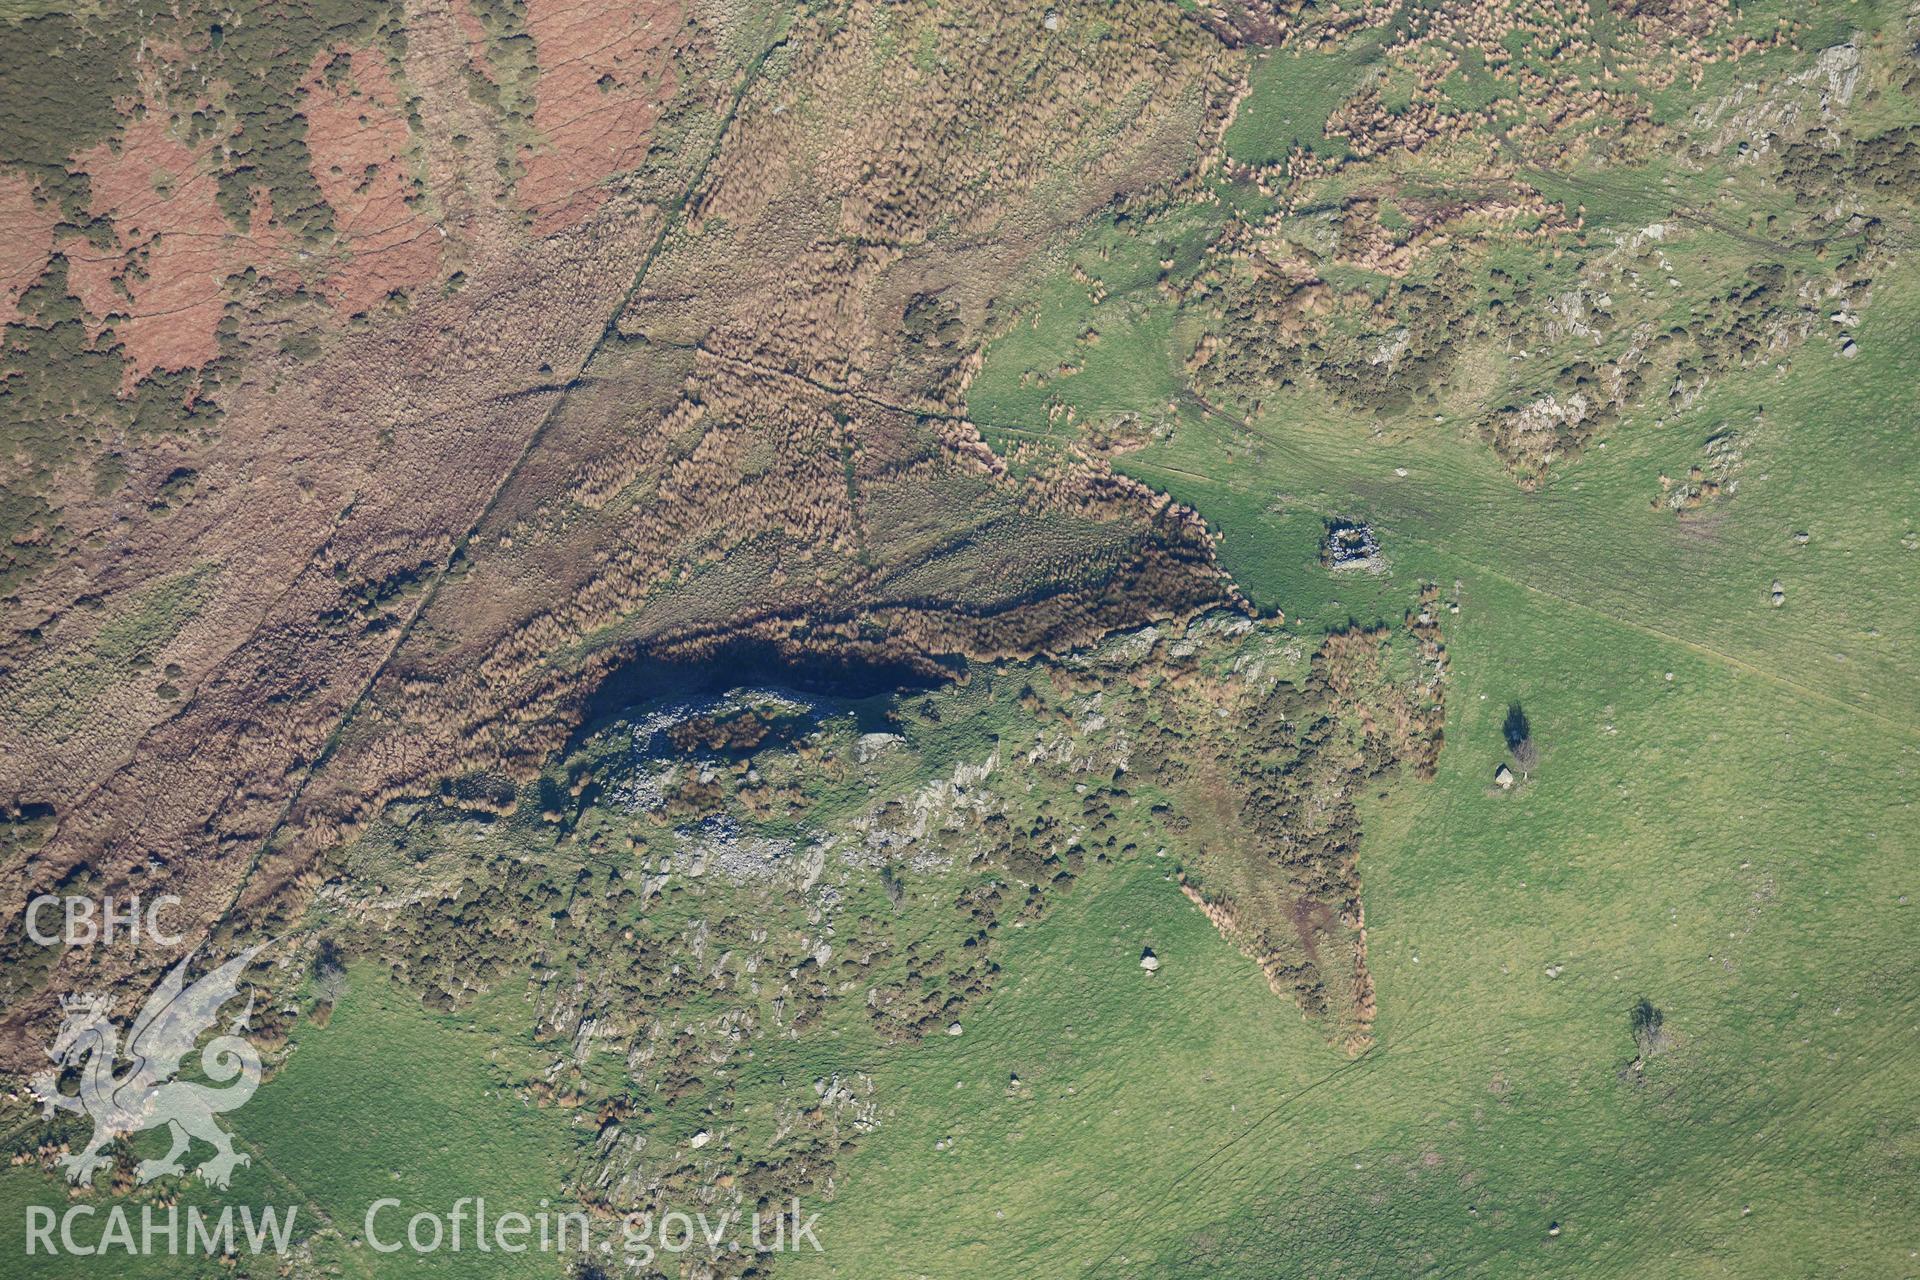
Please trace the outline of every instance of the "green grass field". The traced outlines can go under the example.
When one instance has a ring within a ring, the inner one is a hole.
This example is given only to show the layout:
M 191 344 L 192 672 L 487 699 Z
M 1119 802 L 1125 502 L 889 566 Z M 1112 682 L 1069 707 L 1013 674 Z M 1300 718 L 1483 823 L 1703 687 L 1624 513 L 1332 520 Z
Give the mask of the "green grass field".
M 1444 618 L 1453 671 L 1440 776 L 1374 805 L 1362 867 L 1380 1011 L 1378 1047 L 1353 1064 L 1337 1060 L 1197 925 L 1164 975 L 1210 988 L 1132 1021 L 1137 994 L 1060 991 L 1063 970 L 1089 967 L 1128 928 L 1177 936 L 1185 903 L 1152 876 L 1079 904 L 1032 945 L 1028 983 L 1052 988 L 1052 1007 L 1004 996 L 984 1029 L 1007 1062 L 1036 1054 L 1100 1104 L 1053 1096 L 1042 1120 L 1006 1100 L 949 1112 L 993 1150 L 970 1163 L 901 1125 L 868 1148 L 830 1225 L 862 1263 L 848 1274 L 886 1274 L 878 1240 L 914 1275 L 1786 1275 L 1913 1274 L 1920 1125 L 1910 1065 L 1919 1046 L 1914 953 L 1916 630 L 1920 625 L 1915 389 L 1903 373 L 1920 355 L 1912 293 L 1890 280 L 1859 339 L 1874 359 L 1849 364 L 1815 343 L 1782 376 L 1770 369 L 1726 378 L 1684 416 L 1615 433 L 1532 494 L 1518 489 L 1481 444 L 1441 425 L 1379 432 L 1307 394 L 1290 398 L 1247 427 L 1213 415 L 1117 465 L 1198 508 L 1224 536 L 1222 558 L 1253 597 L 1307 628 L 1394 615 L 1420 579 L 1459 585 L 1461 613 Z M 1726 423 L 1753 424 L 1741 492 L 1714 512 L 1682 521 L 1652 506 L 1661 472 L 1683 472 L 1708 436 Z M 1371 520 L 1391 562 L 1387 576 L 1331 577 L 1317 563 L 1325 519 Z M 1510 795 L 1491 788 L 1507 703 L 1523 702 L 1544 752 L 1537 774 Z M 1662 1008 L 1673 1043 L 1634 1079 L 1628 1009 L 1643 996 Z M 1061 1039 L 1065 1021 L 1131 1032 Z M 864 1173 L 894 1193 L 854 1195 Z M 913 1203 L 915 1231 L 885 1235 Z
M 1270 52 L 1258 62 L 1251 78 L 1249 99 L 1225 137 L 1227 152 L 1235 159 L 1255 166 L 1281 163 L 1298 146 L 1322 155 L 1339 156 L 1346 153 L 1345 139 L 1325 137 L 1324 129 L 1329 116 L 1352 92 L 1379 56 L 1380 40 L 1359 37 L 1332 50 L 1309 53 Z
M 1110 885 L 1088 885 L 1006 961 L 1011 979 L 957 1045 L 931 1045 L 895 1083 L 914 1117 L 881 1132 L 847 1169 L 847 1190 L 826 1218 L 818 1275 L 1821 1275 L 1835 1240 L 1871 1274 L 1901 1274 L 1912 1240 L 1915 1118 L 1909 1085 L 1915 1030 L 1912 909 L 1899 900 L 1913 860 L 1900 776 L 1912 761 L 1873 723 L 1828 705 L 1788 699 L 1737 669 L 1497 581 L 1469 580 L 1471 604 L 1452 633 L 1457 682 L 1440 778 L 1400 789 L 1374 812 L 1365 861 L 1371 962 L 1380 988 L 1379 1046 L 1355 1063 L 1338 1058 L 1148 865 Z M 1548 749 L 1539 773 L 1515 795 L 1488 794 L 1506 698 L 1523 698 Z M 1643 994 L 1663 1008 L 1677 1044 L 1631 1083 L 1628 1008 Z M 1144 938 L 1166 959 L 1165 985 L 1144 984 L 1133 963 Z M 1009 1070 L 1035 1095 L 1005 1096 Z

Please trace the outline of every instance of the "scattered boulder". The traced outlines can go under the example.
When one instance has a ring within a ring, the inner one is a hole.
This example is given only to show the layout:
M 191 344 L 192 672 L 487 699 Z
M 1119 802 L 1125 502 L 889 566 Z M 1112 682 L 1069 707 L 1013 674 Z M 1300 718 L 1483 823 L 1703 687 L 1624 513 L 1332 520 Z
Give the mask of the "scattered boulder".
M 1781 580 L 1775 579 L 1771 584 L 1770 597 L 1772 606 L 1776 608 L 1782 607 L 1786 601 L 1784 586 Z
M 950 1036 L 959 1036 L 963 1034 L 963 1027 L 961 1023 L 957 1021 L 949 1025 L 946 1033 Z
M 1498 766 L 1494 778 L 1495 784 L 1504 790 L 1511 789 L 1515 781 L 1513 772 L 1505 763 Z
M 1153 973 L 1159 969 L 1161 963 L 1151 947 L 1145 947 L 1143 951 L 1139 962 L 1142 969 L 1149 973 Z

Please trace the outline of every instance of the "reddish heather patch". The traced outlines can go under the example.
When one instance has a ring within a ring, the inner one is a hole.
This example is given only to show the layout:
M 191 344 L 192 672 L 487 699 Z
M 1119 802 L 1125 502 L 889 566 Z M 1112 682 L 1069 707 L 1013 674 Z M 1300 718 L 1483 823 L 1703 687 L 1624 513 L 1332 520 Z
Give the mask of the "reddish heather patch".
M 411 187 L 407 158 L 409 129 L 384 58 L 368 49 L 350 51 L 350 71 L 329 88 L 321 74 L 330 57 L 322 55 L 305 86 L 310 96 L 305 110 L 312 174 L 333 212 L 334 223 L 349 252 L 346 260 L 322 285 L 340 311 L 349 315 L 369 308 L 393 291 L 434 280 L 440 264 L 440 231 L 429 216 L 406 203 Z
M 0 325 L 16 317 L 16 302 L 22 292 L 38 278 L 52 251 L 52 230 L 58 219 L 57 210 L 36 204 L 32 197 L 33 184 L 23 175 L 0 172 Z
M 216 327 L 222 315 L 224 278 L 265 247 L 231 231 L 217 204 L 215 179 L 204 170 L 205 146 L 195 153 L 169 135 L 166 111 L 155 109 L 128 126 L 117 154 L 105 143 L 75 157 L 75 165 L 90 175 L 93 213 L 112 217 L 117 248 L 105 254 L 78 240 L 65 244 L 73 290 L 94 316 L 106 317 L 127 352 L 127 385 L 155 369 L 172 370 L 202 366 L 217 354 Z
M 528 0 L 527 28 L 536 45 L 539 76 L 535 88 L 534 124 L 542 142 L 528 157 L 520 187 L 521 200 L 536 214 L 535 232 L 544 235 L 583 219 L 605 198 L 596 185 L 608 176 L 636 166 L 643 159 L 662 104 L 672 91 L 671 41 L 681 25 L 681 12 L 674 0 Z

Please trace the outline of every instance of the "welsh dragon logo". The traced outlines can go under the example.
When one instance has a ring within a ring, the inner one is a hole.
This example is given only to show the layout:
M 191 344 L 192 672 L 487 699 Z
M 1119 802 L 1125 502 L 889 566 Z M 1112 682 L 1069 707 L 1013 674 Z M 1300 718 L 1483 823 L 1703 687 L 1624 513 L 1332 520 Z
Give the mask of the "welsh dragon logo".
M 250 995 L 245 1009 L 201 1050 L 200 1063 L 205 1076 L 225 1088 L 174 1079 L 202 1034 L 214 1025 L 222 1007 L 237 996 L 239 977 L 266 943 L 238 955 L 188 986 L 185 973 L 192 954 L 179 962 L 156 987 L 135 1020 L 123 1051 L 107 1000 L 92 994 L 62 999 L 63 1022 L 47 1054 L 59 1067 L 37 1074 L 30 1083 L 47 1119 L 59 1111 L 83 1113 L 95 1122 L 92 1136 L 84 1148 L 59 1159 L 73 1184 L 91 1184 L 98 1169 L 111 1161 L 102 1149 L 118 1137 L 165 1126 L 173 1143 L 164 1158 L 143 1160 L 135 1170 L 139 1183 L 185 1172 L 182 1160 L 196 1138 L 215 1147 L 215 1154 L 197 1167 L 198 1176 L 213 1187 L 226 1188 L 236 1167 L 250 1164 L 250 1157 L 234 1149 L 232 1135 L 215 1123 L 216 1115 L 237 1109 L 254 1094 L 262 1073 L 258 1051 L 240 1034 L 247 1026 L 253 1003 Z M 78 1068 L 78 1093 L 67 1094 L 58 1087 L 62 1071 Z

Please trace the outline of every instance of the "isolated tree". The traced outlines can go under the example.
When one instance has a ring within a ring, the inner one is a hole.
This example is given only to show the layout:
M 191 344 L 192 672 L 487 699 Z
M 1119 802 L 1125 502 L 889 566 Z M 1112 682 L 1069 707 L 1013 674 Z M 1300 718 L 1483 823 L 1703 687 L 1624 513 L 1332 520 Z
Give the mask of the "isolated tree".
M 1521 703 L 1514 701 L 1509 703 L 1503 727 L 1503 732 L 1507 746 L 1511 750 L 1516 749 L 1519 743 L 1529 740 L 1531 735 L 1530 723 Z
M 1630 1010 L 1630 1027 L 1642 1058 L 1649 1057 L 1658 1046 L 1660 1032 L 1664 1017 L 1663 1012 L 1644 996 Z
M 1516 701 L 1509 704 L 1503 728 L 1504 737 L 1516 765 L 1523 776 L 1527 776 L 1538 763 L 1538 748 L 1532 736 L 1530 722 L 1521 704 Z

